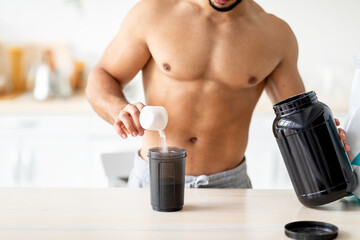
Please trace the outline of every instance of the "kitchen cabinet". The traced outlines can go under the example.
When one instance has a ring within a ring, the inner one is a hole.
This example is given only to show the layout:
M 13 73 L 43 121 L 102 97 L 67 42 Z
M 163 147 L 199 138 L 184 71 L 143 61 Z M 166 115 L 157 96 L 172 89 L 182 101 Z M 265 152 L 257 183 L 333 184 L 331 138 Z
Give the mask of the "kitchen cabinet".
M 16 137 L 9 135 L 5 138 L 3 134 L 0 134 L 0 182 L 2 186 L 5 185 L 13 185 L 16 180 L 17 176 L 14 175 L 15 171 L 18 166 L 19 153 L 18 152 L 19 147 L 19 143 Z
M 25 186 L 48 187 L 107 187 L 108 183 L 100 158 L 100 154 L 108 152 L 118 152 L 124 150 L 132 150 L 135 152 L 140 146 L 140 139 L 131 139 L 128 141 L 120 142 L 121 138 L 116 135 L 111 126 L 92 113 L 86 114 L 26 114 L 0 115 L 0 171 L 1 175 L 0 180 L 0 186 Z
M 274 115 L 270 113 L 258 113 L 253 116 L 250 127 L 249 138 L 246 154 L 248 169 L 248 173 L 252 182 L 253 188 L 269 189 L 273 188 L 280 189 L 291 189 L 292 187 L 287 171 L 282 159 L 281 154 L 277 145 L 276 140 L 272 132 L 272 124 L 274 117 Z

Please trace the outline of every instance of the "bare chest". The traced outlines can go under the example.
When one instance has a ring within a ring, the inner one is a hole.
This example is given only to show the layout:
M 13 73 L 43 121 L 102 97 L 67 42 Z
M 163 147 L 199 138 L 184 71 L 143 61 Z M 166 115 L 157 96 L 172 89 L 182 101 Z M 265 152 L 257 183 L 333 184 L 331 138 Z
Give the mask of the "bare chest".
M 218 81 L 231 87 L 238 88 L 248 87 L 257 84 L 266 78 L 276 67 L 280 61 L 279 51 L 275 48 L 270 36 L 258 29 L 249 27 L 244 27 L 233 25 L 225 25 L 220 28 L 217 28 L 206 22 L 197 21 L 193 22 L 176 19 L 172 19 L 167 22 L 158 26 L 154 29 L 153 34 L 148 35 L 148 46 L 157 68 L 164 74 L 174 79 L 181 80 L 210 79 Z

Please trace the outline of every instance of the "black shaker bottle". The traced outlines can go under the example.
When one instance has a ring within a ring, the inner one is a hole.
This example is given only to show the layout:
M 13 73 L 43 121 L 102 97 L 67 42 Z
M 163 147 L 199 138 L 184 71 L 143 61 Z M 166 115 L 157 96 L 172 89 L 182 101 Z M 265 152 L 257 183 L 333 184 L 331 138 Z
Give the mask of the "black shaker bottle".
M 150 166 L 150 187 L 151 203 L 153 210 L 165 212 L 178 211 L 182 209 L 184 204 L 184 194 L 185 172 L 185 163 L 186 153 L 185 149 L 177 147 L 168 147 L 168 151 L 163 151 L 161 147 L 149 148 L 148 154 Z
M 330 108 L 324 104 L 318 101 L 315 92 L 311 91 L 291 97 L 274 105 L 273 107 L 276 117 L 273 123 L 273 132 L 275 136 L 295 191 L 300 202 L 305 206 L 312 207 L 326 204 L 339 199 L 347 195 L 353 191 L 356 186 L 357 180 L 352 170 L 351 165 L 345 152 L 336 127 Z

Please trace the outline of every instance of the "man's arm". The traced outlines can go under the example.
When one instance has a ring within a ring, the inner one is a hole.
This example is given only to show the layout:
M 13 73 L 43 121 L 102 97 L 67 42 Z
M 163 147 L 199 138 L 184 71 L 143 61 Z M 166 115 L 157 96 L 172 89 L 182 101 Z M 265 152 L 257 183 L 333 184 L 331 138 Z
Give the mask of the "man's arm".
M 139 114 L 144 105 L 141 103 L 129 104 L 125 98 L 123 91 L 124 86 L 133 79 L 136 75 L 146 64 L 150 58 L 150 54 L 145 39 L 146 31 L 145 21 L 142 21 L 145 10 L 140 1 L 129 13 L 125 19 L 117 35 L 112 41 L 106 49 L 101 59 L 97 65 L 90 73 L 86 89 L 86 95 L 94 110 L 105 120 L 114 125 L 116 132 L 125 139 L 129 133 L 134 136 L 140 135 L 142 137 L 144 129 L 141 128 L 139 121 Z
M 268 76 L 265 88 L 268 95 L 271 100 L 274 104 L 280 101 L 303 92 L 305 91 L 304 85 L 301 78 L 297 68 L 298 52 L 298 45 L 295 36 L 289 26 L 284 22 L 280 21 L 277 31 L 283 42 L 281 51 L 283 56 L 280 62 L 274 71 Z
M 298 53 L 298 46 L 297 41 L 291 29 L 286 23 L 282 22 L 282 24 L 285 29 L 282 33 L 284 36 L 284 48 L 285 52 L 284 56 L 282 60 L 277 67 L 268 77 L 266 85 L 266 90 L 268 95 L 274 104 L 295 95 L 305 92 L 304 85 L 302 81 L 297 67 Z M 353 159 L 349 152 L 351 149 L 349 145 L 346 141 L 346 133 L 342 128 L 338 128 L 340 138 L 344 144 L 344 149 L 349 155 L 351 162 Z M 335 122 L 338 127 L 340 124 L 339 120 L 335 118 Z

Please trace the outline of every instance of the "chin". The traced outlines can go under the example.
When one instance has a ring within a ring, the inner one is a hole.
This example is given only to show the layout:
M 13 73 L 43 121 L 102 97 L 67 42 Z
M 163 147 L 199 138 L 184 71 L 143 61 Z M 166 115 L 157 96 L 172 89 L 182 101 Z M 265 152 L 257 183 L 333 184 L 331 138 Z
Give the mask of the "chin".
M 222 12 L 226 12 L 231 10 L 237 6 L 238 4 L 242 2 L 242 0 L 228 0 L 230 1 L 222 0 L 209 0 L 210 5 L 216 10 Z

